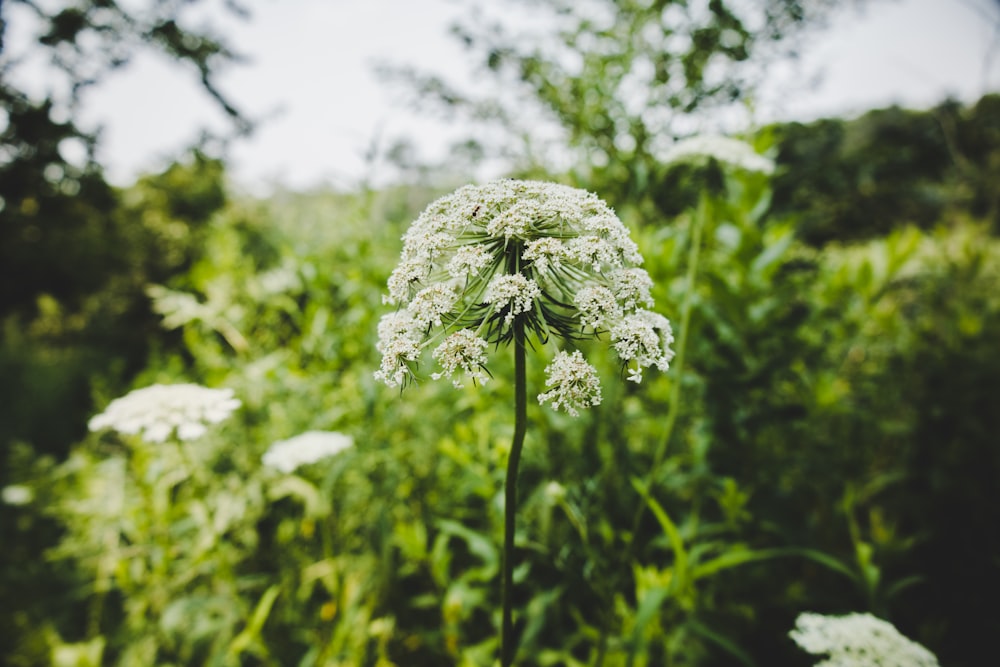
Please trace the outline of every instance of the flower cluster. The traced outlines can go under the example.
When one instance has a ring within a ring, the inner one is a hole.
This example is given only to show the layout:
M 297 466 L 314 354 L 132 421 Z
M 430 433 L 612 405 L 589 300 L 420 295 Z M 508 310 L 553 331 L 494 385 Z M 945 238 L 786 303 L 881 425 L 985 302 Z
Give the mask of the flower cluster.
M 337 432 L 317 431 L 308 431 L 292 438 L 273 443 L 262 457 L 263 464 L 285 473 L 291 473 L 301 466 L 311 464 L 328 457 L 333 456 L 353 446 L 353 439 L 349 436 Z
M 769 175 L 773 173 L 775 166 L 773 161 L 759 154 L 748 144 L 742 141 L 726 137 L 710 135 L 700 135 L 679 141 L 670 147 L 661 157 L 661 161 L 666 164 L 690 162 L 697 163 L 712 159 L 749 172 L 758 172 Z
M 193 440 L 205 435 L 208 424 L 215 424 L 225 420 L 241 405 L 241 400 L 234 398 L 232 389 L 211 389 L 195 384 L 155 385 L 133 391 L 111 402 L 103 412 L 93 417 L 88 424 L 90 431 L 110 429 L 129 435 L 139 434 L 142 439 L 155 443 L 163 442 L 173 434 L 180 440 Z
M 503 179 L 478 186 L 468 185 L 429 205 L 404 235 L 401 261 L 388 279 L 388 293 L 382 300 L 398 308 L 381 319 L 378 329 L 381 366 L 374 376 L 390 386 L 403 386 L 413 379 L 423 351 L 429 347 L 441 370 L 430 375 L 435 379 L 447 377 L 460 387 L 464 376 L 483 384 L 489 377 L 486 367 L 488 346 L 512 341 L 516 324 L 545 344 L 554 335 L 568 341 L 607 334 L 632 381 L 641 382 L 643 369 L 653 365 L 664 371 L 674 355 L 670 348 L 673 338 L 667 319 L 653 312 L 652 280 L 640 266 L 643 259 L 624 225 L 604 202 L 590 192 L 552 183 Z M 559 352 L 547 370 L 547 390 L 538 400 L 575 415 L 579 409 L 600 403 L 600 386 L 595 369 L 578 353 Z
M 827 658 L 815 667 L 938 667 L 939 663 L 936 657 L 924 647 L 900 634 L 892 624 L 867 614 L 851 614 L 844 616 L 828 616 L 812 613 L 801 613 L 796 621 L 796 628 L 788 634 L 803 649 L 812 654 L 827 654 Z

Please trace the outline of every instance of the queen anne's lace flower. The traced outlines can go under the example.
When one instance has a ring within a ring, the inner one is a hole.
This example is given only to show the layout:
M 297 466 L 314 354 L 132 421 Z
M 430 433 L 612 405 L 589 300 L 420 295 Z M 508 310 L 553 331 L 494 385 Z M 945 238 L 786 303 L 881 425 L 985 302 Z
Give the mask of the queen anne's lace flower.
M 446 269 L 453 278 L 468 278 L 477 274 L 490 263 L 491 257 L 487 249 L 480 245 L 467 245 L 457 249 L 454 255 L 448 263 Z
M 151 442 L 162 442 L 175 433 L 179 440 L 192 440 L 203 436 L 207 431 L 207 425 L 218 423 L 228 418 L 233 411 L 240 407 L 241 402 L 233 396 L 232 389 L 210 389 L 196 384 L 156 385 L 132 391 L 123 397 L 113 400 L 103 412 L 93 417 L 88 424 L 90 431 L 110 429 L 129 435 L 139 434 L 144 440 Z
M 667 370 L 674 353 L 668 347 L 673 341 L 672 329 L 667 319 L 661 315 L 647 310 L 639 310 L 634 313 L 626 316 L 611 329 L 611 339 L 618 356 L 627 364 L 634 362 L 634 366 L 629 365 L 628 379 L 637 383 L 641 382 L 643 368 L 654 365 L 661 370 Z
M 614 270 L 610 273 L 611 289 L 615 298 L 619 300 L 623 309 L 630 310 L 642 306 L 651 307 L 654 303 L 651 294 L 653 284 L 649 274 L 643 269 L 635 267 Z
M 262 457 L 263 464 L 285 473 L 291 473 L 301 466 L 311 464 L 328 457 L 333 456 L 353 446 L 353 439 L 349 436 L 337 432 L 317 431 L 308 431 L 292 438 L 273 443 Z
M 378 327 L 379 341 L 376 348 L 383 356 L 380 370 L 375 372 L 375 377 L 390 386 L 401 386 L 410 373 L 409 364 L 416 361 L 421 351 L 421 325 L 405 311 L 397 311 L 383 316 Z
M 578 416 L 579 410 L 600 404 L 602 398 L 599 380 L 596 369 L 585 360 L 578 349 L 571 354 L 563 351 L 558 352 L 546 371 L 546 388 L 551 387 L 551 390 L 538 396 L 539 403 L 551 402 L 553 409 L 563 409 L 572 416 Z
M 560 239 L 551 237 L 544 237 L 528 242 L 522 255 L 523 260 L 532 262 L 534 268 L 538 271 L 543 273 L 561 268 L 563 259 L 566 255 L 566 246 Z
M 487 286 L 484 296 L 484 302 L 494 305 L 495 310 L 505 312 L 504 318 L 505 324 L 510 325 L 518 314 L 531 311 L 535 300 L 542 295 L 537 283 L 533 280 L 525 277 L 519 273 L 496 276 Z
M 710 159 L 716 160 L 746 171 L 770 174 L 774 172 L 774 162 L 758 153 L 748 144 L 740 140 L 714 135 L 700 135 L 679 141 L 670 147 L 661 158 L 663 164 L 690 162 L 697 163 Z
M 442 316 L 450 311 L 458 298 L 455 286 L 448 283 L 435 283 L 419 291 L 407 307 L 412 319 L 421 326 L 442 326 Z
M 469 329 L 462 329 L 448 336 L 433 353 L 432 357 L 440 363 L 445 372 L 432 373 L 432 379 L 439 379 L 446 376 L 450 377 L 457 371 L 467 373 L 474 381 L 483 384 L 490 378 L 485 371 L 486 353 L 489 343 Z M 457 389 L 463 386 L 461 379 L 453 379 L 453 384 Z
M 796 627 L 788 635 L 807 652 L 818 655 L 824 654 L 828 657 L 815 667 L 938 667 L 939 663 L 936 657 L 923 646 L 906 638 L 891 624 L 868 614 L 851 614 L 844 616 L 828 616 L 812 613 L 801 613 L 796 621 Z
M 405 233 L 400 263 L 389 278 L 386 302 L 396 305 L 398 310 L 380 321 L 378 350 L 382 353 L 382 364 L 375 377 L 391 386 L 401 386 L 414 377 L 423 350 L 430 346 L 441 370 L 430 375 L 434 380 L 449 376 L 457 387 L 466 376 L 478 383 L 487 380 L 486 356 L 490 346 L 513 341 L 515 326 L 545 343 L 555 336 L 569 339 L 611 332 L 611 341 L 635 382 L 641 379 L 643 368 L 653 365 L 665 370 L 672 355 L 670 327 L 665 318 L 642 308 L 653 308 L 650 276 L 639 267 L 643 260 L 627 229 L 608 206 L 594 194 L 558 184 L 504 179 L 478 186 L 468 185 L 430 204 Z M 550 389 L 538 399 L 574 413 L 601 400 L 596 371 L 578 354 L 557 353 L 550 370 Z
M 596 329 L 621 319 L 623 315 L 623 308 L 610 289 L 602 285 L 592 285 L 579 290 L 574 298 L 574 303 L 580 311 L 580 318 L 583 325 Z

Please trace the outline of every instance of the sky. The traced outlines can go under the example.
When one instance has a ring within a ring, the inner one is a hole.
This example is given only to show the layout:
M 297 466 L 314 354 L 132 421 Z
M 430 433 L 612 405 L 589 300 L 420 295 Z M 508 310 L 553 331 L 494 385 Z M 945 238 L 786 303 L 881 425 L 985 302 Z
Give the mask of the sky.
M 256 133 L 231 147 L 229 170 L 235 181 L 250 189 L 303 188 L 326 185 L 349 187 L 372 175 L 364 157 L 373 145 L 383 148 L 392 137 L 411 135 L 424 158 L 440 158 L 460 130 L 416 114 L 402 102 L 399 90 L 387 85 L 374 74 L 377 62 L 403 64 L 444 75 L 458 83 L 470 83 L 473 77 L 457 41 L 448 35 L 448 25 L 463 12 L 464 4 L 453 0 L 243 0 L 253 11 L 250 21 L 226 21 L 226 37 L 248 61 L 220 71 L 217 82 L 243 112 L 260 120 Z M 987 58 L 999 24 L 987 22 L 976 8 L 997 4 L 992 0 L 876 0 L 863 9 L 846 8 L 830 26 L 811 40 L 799 64 L 775 67 L 757 102 L 756 122 L 856 115 L 870 109 L 896 104 L 913 108 L 928 108 L 949 96 L 971 103 L 986 92 L 1000 90 L 1000 57 Z M 225 120 L 215 104 L 198 87 L 196 74 L 173 66 L 165 58 L 145 56 L 86 94 L 82 117 L 84 126 L 103 125 L 101 158 L 113 183 L 127 184 L 140 173 L 161 168 L 197 137 L 200 127 L 225 128 Z M 13 20 L 8 27 L 8 51 L 14 51 L 19 37 Z M 28 83 L 44 87 L 43 80 Z

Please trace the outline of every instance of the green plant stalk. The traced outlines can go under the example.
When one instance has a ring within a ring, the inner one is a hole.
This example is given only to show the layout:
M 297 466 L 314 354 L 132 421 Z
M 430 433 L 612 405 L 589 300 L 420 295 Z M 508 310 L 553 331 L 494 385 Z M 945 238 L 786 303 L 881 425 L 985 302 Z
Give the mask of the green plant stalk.
M 647 488 L 651 489 L 653 480 L 664 460 L 680 410 L 681 388 L 690 323 L 695 283 L 700 255 L 701 239 L 710 204 L 707 193 L 702 192 L 691 233 L 688 256 L 684 298 L 681 308 L 680 325 L 677 338 L 675 358 L 671 368 L 676 379 L 672 384 L 669 399 L 669 411 L 662 438 L 658 444 L 648 475 L 644 481 Z M 647 505 L 641 502 L 636 513 L 632 533 L 633 540 Z
M 505 483 L 504 538 L 502 568 L 501 600 L 502 608 L 502 621 L 500 650 L 502 667 L 508 667 L 512 665 L 515 652 L 512 616 L 512 597 L 515 523 L 517 504 L 517 477 L 519 462 L 525 438 L 527 423 L 526 358 L 525 330 L 523 319 L 519 317 L 513 322 L 513 335 L 515 362 L 515 424 L 513 440 L 509 455 Z

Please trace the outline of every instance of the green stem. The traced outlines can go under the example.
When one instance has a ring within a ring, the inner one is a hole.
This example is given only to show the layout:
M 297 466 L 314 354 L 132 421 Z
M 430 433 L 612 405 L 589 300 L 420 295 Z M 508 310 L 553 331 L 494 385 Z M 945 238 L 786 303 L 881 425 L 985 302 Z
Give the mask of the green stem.
M 523 319 L 519 317 L 513 322 L 513 336 L 515 360 L 515 426 L 513 440 L 508 461 L 505 485 L 504 542 L 503 548 L 501 601 L 502 605 L 501 662 L 502 667 L 508 667 L 512 665 L 515 652 L 512 616 L 512 598 L 515 521 L 517 506 L 516 486 L 519 461 L 526 433 L 527 421 L 526 360 L 525 331 Z
M 658 444 L 654 457 L 645 481 L 646 488 L 652 490 L 654 480 L 665 457 L 680 410 L 681 390 L 687 344 L 703 228 L 709 213 L 710 200 L 707 194 L 702 193 L 691 232 L 687 263 L 686 281 L 684 299 L 681 307 L 680 324 L 675 347 L 675 356 L 670 369 L 674 376 L 669 397 L 669 411 L 662 438 Z M 630 561 L 634 551 L 635 537 L 647 506 L 642 501 L 638 507 L 634 518 L 628 553 Z

